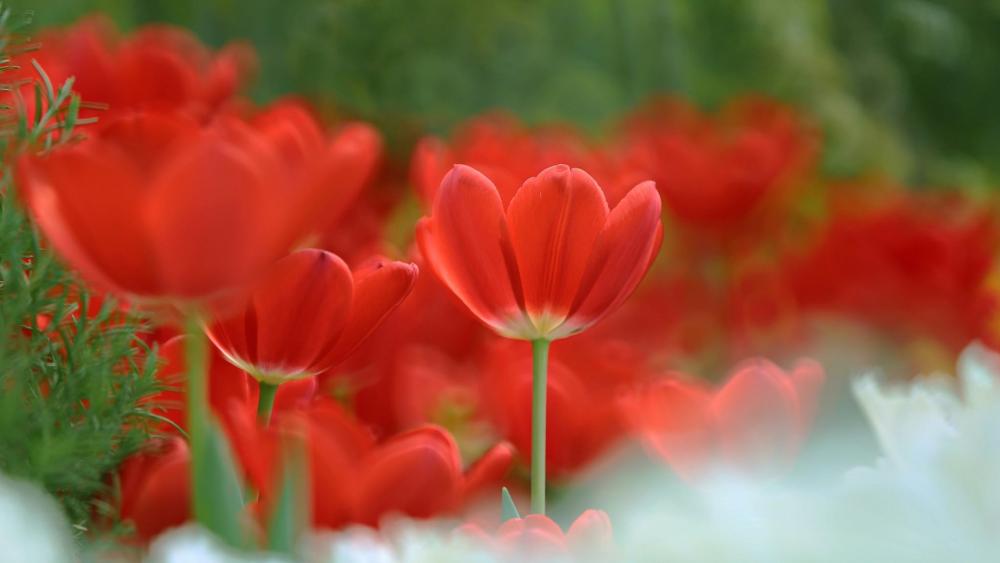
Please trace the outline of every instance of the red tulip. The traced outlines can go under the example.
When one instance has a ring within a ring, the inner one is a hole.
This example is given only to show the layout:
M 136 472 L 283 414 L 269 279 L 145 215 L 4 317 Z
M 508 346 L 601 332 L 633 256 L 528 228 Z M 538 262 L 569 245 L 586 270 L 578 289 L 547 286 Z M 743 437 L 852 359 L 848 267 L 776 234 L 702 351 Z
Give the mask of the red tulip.
M 662 237 L 659 197 L 652 182 L 641 183 L 630 191 L 613 210 L 609 208 L 603 191 L 586 172 L 563 165 L 549 168 L 522 184 L 505 208 L 498 190 L 490 180 L 469 166 L 455 166 L 442 183 L 431 215 L 419 222 L 417 236 L 423 254 L 437 274 L 474 314 L 504 337 L 532 340 L 563 338 L 586 329 L 621 304 L 636 287 L 657 253 Z
M 567 532 L 563 532 L 559 525 L 546 516 L 538 514 L 508 520 L 499 527 L 494 534 L 488 534 L 475 524 L 469 523 L 458 528 L 456 532 L 486 544 L 502 552 L 510 554 L 530 554 L 534 556 L 549 554 L 555 557 L 561 555 L 571 554 L 591 560 L 602 554 L 607 554 L 614 544 L 610 517 L 603 511 L 588 508 L 572 524 Z
M 996 317 L 995 258 L 1000 250 L 1000 227 L 995 210 L 975 207 L 960 197 L 933 195 L 919 197 L 891 191 L 876 198 L 871 195 L 883 186 L 840 186 L 838 192 L 849 195 L 833 202 L 830 220 L 812 245 L 790 261 L 791 291 L 803 309 L 860 321 L 898 339 L 912 338 L 926 343 L 929 336 L 954 355 L 976 338 L 993 342 L 996 337 Z
M 353 273 L 339 257 L 326 251 L 309 249 L 296 252 L 279 261 L 269 274 L 247 299 L 240 313 L 216 321 L 207 331 L 210 338 L 229 360 L 261 381 L 275 384 L 320 373 L 340 363 L 408 294 L 417 276 L 417 266 L 401 262 L 373 261 Z
M 98 17 L 83 20 L 67 29 L 42 29 L 37 38 L 42 48 L 14 57 L 14 65 L 21 68 L 10 79 L 35 78 L 31 60 L 36 58 L 54 84 L 61 84 L 71 76 L 75 79 L 73 88 L 85 102 L 104 104 L 108 107 L 100 112 L 83 108 L 83 117 L 99 117 L 98 128 L 115 117 L 138 110 L 181 111 L 195 119 L 207 119 L 235 94 L 255 65 L 255 55 L 249 45 L 232 44 L 214 54 L 185 29 L 161 25 L 144 26 L 122 38 L 109 20 Z M 30 85 L 20 90 L 28 111 L 34 111 L 34 91 Z
M 178 437 L 174 437 L 124 461 L 119 470 L 121 489 L 120 515 L 123 521 L 131 521 L 135 528 L 137 538 L 145 542 L 150 540 L 169 528 L 181 525 L 190 518 L 190 453 L 186 442 Z
M 202 300 L 219 295 L 220 291 L 249 282 L 311 230 L 317 202 L 329 201 L 327 186 L 288 168 L 294 164 L 297 171 L 303 162 L 289 158 L 285 137 L 273 135 L 274 126 L 259 131 L 236 119 L 222 119 L 202 129 L 193 122 L 178 116 L 146 114 L 117 120 L 83 143 L 42 156 L 21 158 L 17 171 L 18 184 L 26 196 L 34 216 L 54 247 L 87 279 L 103 288 L 140 297 L 177 300 Z M 290 130 L 300 129 L 300 123 L 290 118 L 283 125 Z M 353 155 L 356 149 L 353 142 L 344 150 Z
M 475 464 L 463 472 L 457 446 L 450 434 L 439 427 L 428 425 L 400 434 L 376 445 L 371 435 L 331 400 L 319 400 L 309 410 L 280 414 L 269 428 L 262 427 L 244 411 L 236 411 L 230 419 L 236 450 L 246 469 L 250 480 L 261 492 L 265 505 L 274 500 L 275 479 L 280 468 L 276 455 L 281 440 L 290 438 L 305 441 L 309 461 L 312 516 L 315 526 L 337 528 L 350 522 L 376 526 L 383 516 L 396 512 L 422 518 L 454 510 L 503 477 L 511 462 L 512 452 L 509 445 L 500 444 L 491 449 Z
M 330 230 L 331 225 L 336 225 L 349 207 L 354 203 L 362 189 L 371 179 L 381 159 L 382 145 L 378 132 L 368 124 L 357 122 L 345 123 L 333 136 L 327 136 L 304 103 L 293 99 L 286 99 L 272 104 L 252 118 L 252 124 L 276 150 L 281 161 L 286 180 L 316 198 L 304 206 L 311 216 L 303 219 L 310 228 L 310 234 L 317 234 Z
M 786 192 L 815 159 L 817 141 L 815 136 L 790 109 L 765 99 L 738 99 L 724 109 L 718 118 L 707 117 L 679 100 L 658 100 L 639 112 L 628 125 L 627 142 L 634 166 L 647 172 L 656 182 L 667 208 L 681 223 L 711 236 L 726 234 L 747 226 L 747 221 L 770 205 L 781 203 Z
M 768 360 L 754 359 L 737 366 L 725 384 L 714 391 L 700 384 L 676 379 L 665 379 L 622 402 L 625 412 L 649 449 L 672 466 L 683 478 L 696 479 L 715 465 L 722 464 L 753 472 L 770 473 L 790 464 L 802 444 L 815 413 L 817 396 L 824 377 L 822 366 L 810 360 L 802 360 L 787 374 Z

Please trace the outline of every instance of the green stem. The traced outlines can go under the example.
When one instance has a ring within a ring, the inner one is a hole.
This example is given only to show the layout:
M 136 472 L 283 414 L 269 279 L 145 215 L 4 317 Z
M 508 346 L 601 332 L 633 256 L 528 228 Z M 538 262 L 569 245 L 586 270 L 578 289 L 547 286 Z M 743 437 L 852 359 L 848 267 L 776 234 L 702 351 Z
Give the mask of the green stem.
M 188 432 L 190 437 L 192 498 L 193 511 L 196 521 L 204 523 L 208 521 L 212 508 L 205 502 L 212 497 L 200 489 L 203 482 L 198 476 L 206 473 L 204 467 L 208 462 L 205 456 L 205 448 L 207 436 L 208 405 L 207 366 L 208 353 L 206 339 L 197 314 L 189 314 L 185 320 L 185 361 L 187 369 L 187 388 Z
M 272 384 L 261 381 L 259 384 L 259 396 L 257 408 L 257 414 L 259 422 L 264 426 L 268 426 L 276 395 L 278 388 L 278 384 Z
M 532 425 L 531 460 L 531 512 L 545 515 L 546 443 L 546 428 L 547 376 L 548 354 L 550 342 L 545 339 L 532 340 L 533 362 Z

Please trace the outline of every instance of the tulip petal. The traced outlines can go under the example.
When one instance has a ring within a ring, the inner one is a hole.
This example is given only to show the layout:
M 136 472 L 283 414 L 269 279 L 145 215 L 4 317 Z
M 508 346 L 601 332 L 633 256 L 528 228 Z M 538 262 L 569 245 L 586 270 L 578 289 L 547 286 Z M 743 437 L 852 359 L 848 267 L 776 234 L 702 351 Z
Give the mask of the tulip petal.
M 359 493 L 357 479 L 357 460 L 360 453 L 354 449 L 350 439 L 345 440 L 344 436 L 355 434 L 356 426 L 331 408 L 323 407 L 323 414 L 314 411 L 309 413 L 309 430 L 308 439 L 310 462 L 312 508 L 314 525 L 335 528 L 353 520 Z M 333 417 L 337 419 L 333 425 L 326 425 Z
M 156 262 L 167 294 L 176 297 L 200 298 L 257 277 L 278 251 L 273 242 L 281 228 L 284 207 L 273 192 L 273 169 L 258 161 L 260 155 L 233 143 L 226 143 L 217 135 L 206 135 L 202 141 L 172 160 L 152 183 L 144 210 Z
M 256 317 L 256 358 L 248 358 L 256 369 L 266 374 L 283 374 L 290 377 L 299 377 L 323 371 L 318 365 L 325 352 L 333 347 L 344 332 L 354 296 L 354 284 L 350 270 L 338 256 L 327 251 L 306 249 L 294 253 L 280 260 L 267 280 L 254 291 L 253 306 Z
M 512 245 L 521 279 L 526 310 L 538 329 L 543 335 L 563 321 L 579 290 L 595 241 L 605 225 L 609 211 L 602 189 L 586 172 L 563 165 L 548 168 L 524 183 L 511 200 L 506 216 Z
M 284 383 L 280 385 L 275 397 L 275 401 L 273 406 L 274 412 L 291 411 L 306 409 L 316 395 L 318 384 L 315 376 L 302 379 Z
M 183 524 L 190 516 L 190 456 L 186 443 L 178 438 L 170 441 L 165 452 L 141 454 L 123 465 L 122 476 L 123 487 L 121 513 L 123 519 L 133 521 L 138 537 L 147 541 L 168 529 Z
M 612 525 L 608 514 L 602 510 L 588 509 L 581 514 L 571 525 L 566 535 L 567 540 L 574 552 L 581 554 L 593 554 L 595 550 L 607 549 L 612 545 L 613 541 Z
M 297 191 L 290 195 L 295 201 L 296 221 L 305 226 L 303 230 L 310 234 L 335 230 L 339 226 L 344 213 L 357 199 L 362 190 L 374 176 L 382 153 L 381 139 L 375 128 L 363 123 L 350 123 L 342 128 L 329 144 L 310 156 L 312 162 Z
M 142 181 L 137 171 L 119 150 L 107 145 L 89 145 L 66 150 L 42 159 L 21 158 L 18 167 L 18 183 L 24 190 L 29 204 L 40 227 L 60 254 L 88 280 L 105 289 L 140 295 L 156 294 L 159 285 L 150 255 L 150 247 L 141 222 Z
M 410 178 L 426 208 L 432 207 L 442 180 L 448 170 L 454 163 L 454 158 L 447 146 L 440 139 L 433 137 L 425 137 L 420 140 L 414 148 L 411 160 Z
M 362 343 L 364 339 L 374 331 L 387 316 L 395 310 L 411 291 L 418 275 L 417 265 L 401 262 L 378 259 L 366 263 L 354 273 L 354 297 L 344 330 L 335 346 L 331 348 L 319 363 L 322 369 L 333 367 L 340 363 Z
M 428 426 L 398 435 L 376 449 L 364 460 L 361 471 L 361 482 L 356 485 L 360 491 L 357 520 L 363 524 L 376 525 L 382 515 L 396 511 L 415 517 L 429 517 L 441 508 L 451 506 L 461 484 L 460 461 L 456 444 L 449 434 L 439 427 Z
M 635 289 L 648 269 L 657 253 L 662 239 L 661 209 L 660 198 L 652 182 L 644 182 L 633 188 L 611 212 L 606 225 L 597 239 L 585 274 L 568 319 L 556 337 L 564 337 L 584 329 L 599 320 L 619 306 Z
M 503 334 L 517 333 L 522 316 L 518 298 L 519 286 L 515 289 L 512 280 L 516 280 L 508 266 L 509 256 L 504 247 L 507 236 L 502 203 L 494 184 L 479 172 L 467 166 L 458 165 L 453 168 L 442 182 L 431 218 L 422 220 L 417 227 L 417 239 L 422 253 L 431 264 L 435 272 L 478 318 Z
M 713 438 L 712 416 L 709 408 L 712 400 L 712 391 L 701 385 L 670 378 L 659 381 L 635 396 L 627 398 L 623 404 L 624 414 L 640 437 L 646 449 L 669 464 L 682 478 L 691 479 L 703 473 L 712 459 L 715 446 Z
M 514 456 L 514 449 L 511 444 L 503 442 L 493 446 L 485 453 L 470 467 L 466 471 L 462 497 L 467 499 L 478 494 L 488 488 L 496 485 L 504 476 L 512 465 Z
M 254 118 L 252 124 L 275 150 L 290 173 L 295 174 L 302 172 L 309 159 L 322 150 L 324 142 L 323 132 L 316 121 L 302 105 L 295 102 L 286 100 L 273 104 L 266 110 Z
M 716 425 L 722 451 L 728 460 L 751 471 L 770 471 L 791 460 L 797 450 L 803 433 L 799 407 L 795 389 L 791 381 L 778 366 L 764 359 L 755 359 L 738 366 L 727 382 L 715 395 L 711 408 Z

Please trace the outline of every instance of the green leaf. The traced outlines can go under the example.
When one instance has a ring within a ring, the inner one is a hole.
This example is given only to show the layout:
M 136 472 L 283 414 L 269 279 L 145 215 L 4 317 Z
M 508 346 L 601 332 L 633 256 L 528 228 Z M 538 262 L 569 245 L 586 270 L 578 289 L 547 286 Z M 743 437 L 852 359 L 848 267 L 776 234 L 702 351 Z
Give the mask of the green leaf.
M 247 539 L 242 523 L 244 505 L 242 495 L 242 488 L 229 444 L 225 436 L 214 421 L 210 419 L 206 421 L 204 439 L 192 444 L 193 454 L 192 458 L 196 464 L 194 507 L 198 522 L 233 547 L 242 548 L 247 546 Z
M 309 511 L 308 504 L 309 498 L 307 488 L 308 484 L 307 465 L 305 461 L 305 448 L 301 442 L 293 439 L 286 445 L 283 457 L 284 461 L 279 479 L 280 492 L 268 522 L 268 549 L 275 552 L 294 556 L 298 541 L 307 528 Z
M 501 504 L 502 506 L 501 521 L 505 521 L 513 519 L 517 519 L 521 518 L 517 508 L 507 488 L 502 486 L 501 495 Z

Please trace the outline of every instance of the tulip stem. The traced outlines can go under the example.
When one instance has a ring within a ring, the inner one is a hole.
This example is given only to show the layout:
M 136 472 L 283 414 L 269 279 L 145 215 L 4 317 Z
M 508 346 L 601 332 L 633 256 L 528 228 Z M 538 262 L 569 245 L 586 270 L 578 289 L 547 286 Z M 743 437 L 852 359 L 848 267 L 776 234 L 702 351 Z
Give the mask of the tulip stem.
M 197 313 L 190 313 L 185 320 L 185 336 L 184 345 L 187 374 L 187 400 L 188 428 L 191 456 L 192 505 L 195 518 L 198 522 L 207 522 L 212 506 L 206 506 L 206 502 L 211 496 L 200 490 L 203 480 L 198 476 L 205 473 L 203 466 L 209 462 L 205 456 L 205 449 L 208 429 L 206 424 L 208 419 L 208 392 L 206 366 L 208 357 L 207 342 Z
M 269 425 L 272 410 L 278 388 L 277 384 L 266 383 L 262 381 L 259 384 L 259 395 L 257 409 L 258 420 L 265 427 Z
M 533 513 L 544 515 L 546 502 L 545 494 L 546 466 L 546 423 L 548 355 L 550 342 L 545 339 L 532 340 L 533 364 L 532 424 L 531 459 L 531 509 Z

